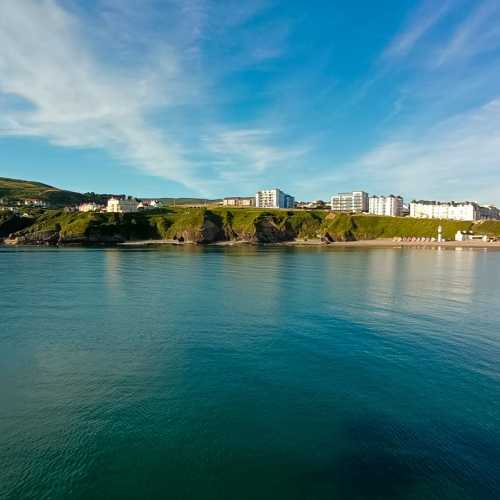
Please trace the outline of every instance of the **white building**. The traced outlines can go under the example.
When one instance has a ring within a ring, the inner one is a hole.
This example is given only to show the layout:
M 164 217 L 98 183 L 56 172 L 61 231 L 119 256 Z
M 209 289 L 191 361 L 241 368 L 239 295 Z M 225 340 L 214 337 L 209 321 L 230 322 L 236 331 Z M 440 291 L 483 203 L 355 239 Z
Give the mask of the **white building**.
M 343 193 L 339 193 L 335 196 L 331 196 L 331 207 L 332 211 L 343 212 L 368 212 L 369 208 L 368 193 L 361 191 L 352 191 L 354 192 Z
M 262 190 L 257 192 L 255 199 L 255 206 L 258 208 L 294 208 L 294 197 L 287 194 L 283 192 L 279 189 L 275 188 L 276 189 Z
M 467 202 L 458 203 L 454 202 L 420 201 L 413 201 L 410 205 L 410 217 L 419 218 L 434 218 L 456 220 L 463 220 L 470 221 L 479 219 L 479 206 L 475 203 Z
M 138 210 L 143 210 L 154 209 L 160 207 L 161 205 L 160 201 L 152 199 L 146 199 L 148 200 L 143 200 L 139 202 L 137 206 Z
M 369 197 L 369 213 L 374 215 L 391 216 L 396 217 L 402 215 L 403 207 L 403 198 L 400 196 L 388 195 L 390 196 L 373 196 Z
M 298 202 L 295 204 L 296 208 L 309 209 L 324 209 L 326 208 L 326 204 L 324 201 L 320 200 L 315 200 L 313 201 L 302 201 Z
M 107 212 L 112 213 L 124 213 L 137 212 L 139 204 L 137 200 L 132 197 L 129 197 L 125 199 L 111 198 L 109 199 L 107 205 Z
M 486 235 L 477 235 L 469 231 L 470 232 L 464 231 L 462 231 L 458 230 L 455 236 L 455 240 L 458 241 L 472 241 L 477 240 L 487 242 L 489 241 L 489 237 Z
M 36 199 L 25 199 L 24 201 L 24 205 L 27 206 L 34 207 L 45 208 L 49 205 L 44 200 Z
M 78 210 L 78 211 L 83 212 L 94 212 L 100 210 L 100 206 L 93 202 L 88 202 L 90 203 L 83 203 L 79 205 Z
M 256 197 L 227 197 L 223 199 L 222 205 L 228 207 L 251 207 L 255 206 L 256 202 Z

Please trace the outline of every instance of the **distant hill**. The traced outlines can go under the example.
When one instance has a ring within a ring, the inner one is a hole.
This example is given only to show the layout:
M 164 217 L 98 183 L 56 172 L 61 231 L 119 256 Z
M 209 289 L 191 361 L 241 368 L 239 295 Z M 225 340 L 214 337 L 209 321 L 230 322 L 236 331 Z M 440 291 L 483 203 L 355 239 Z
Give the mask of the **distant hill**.
M 26 199 L 38 199 L 43 200 L 52 205 L 60 206 L 67 205 L 74 205 L 84 202 L 88 197 L 80 193 L 63 190 L 38 182 L 15 179 L 0 177 L 0 197 L 10 201 L 18 201 Z
M 0 198 L 12 202 L 21 201 L 27 199 L 37 199 L 45 201 L 52 207 L 60 207 L 76 205 L 86 202 L 95 202 L 104 205 L 111 196 L 124 196 L 113 194 L 80 193 L 61 189 L 38 182 L 0 177 Z
M 217 204 L 222 200 L 218 199 L 214 199 L 194 198 L 157 198 L 158 200 L 167 205 L 186 206 L 201 206 Z
M 29 199 L 39 199 L 48 202 L 51 206 L 58 207 L 62 207 L 68 205 L 77 205 L 84 202 L 93 202 L 105 204 L 108 198 L 112 196 L 122 196 L 124 195 L 111 194 L 81 193 L 64 190 L 38 182 L 0 177 L 0 198 L 13 202 Z M 214 204 L 221 200 L 214 200 L 198 198 L 159 198 L 159 200 L 167 205 L 192 206 L 201 206 Z

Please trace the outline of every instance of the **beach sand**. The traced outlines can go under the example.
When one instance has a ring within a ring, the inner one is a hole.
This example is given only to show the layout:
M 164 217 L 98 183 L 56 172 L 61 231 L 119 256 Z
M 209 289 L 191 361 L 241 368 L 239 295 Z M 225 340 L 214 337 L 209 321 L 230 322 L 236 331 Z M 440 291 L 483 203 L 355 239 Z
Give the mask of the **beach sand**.
M 500 241 L 493 242 L 475 241 L 447 241 L 441 242 L 433 241 L 396 241 L 392 239 L 383 239 L 335 242 L 327 243 L 319 239 L 309 239 L 307 240 L 297 240 L 275 243 L 270 243 L 266 245 L 293 246 L 321 246 L 334 248 L 337 247 L 361 247 L 398 248 L 410 247 L 415 248 L 457 248 L 500 249 Z M 177 245 L 194 244 L 189 242 L 180 242 L 176 240 L 143 240 L 141 241 L 132 241 L 119 244 L 121 246 L 140 246 L 163 245 Z M 229 246 L 257 244 L 249 241 L 239 241 L 221 241 L 209 244 L 213 246 Z

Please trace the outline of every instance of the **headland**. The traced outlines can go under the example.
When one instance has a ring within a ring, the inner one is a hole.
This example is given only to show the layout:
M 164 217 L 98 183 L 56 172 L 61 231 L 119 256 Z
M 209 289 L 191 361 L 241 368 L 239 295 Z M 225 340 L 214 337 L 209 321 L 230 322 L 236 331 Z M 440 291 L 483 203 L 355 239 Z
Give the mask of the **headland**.
M 498 247 L 497 241 L 452 241 L 458 230 L 487 235 L 488 239 L 493 240 L 500 238 L 500 221 L 461 221 L 342 214 L 323 210 L 282 210 L 247 208 L 174 208 L 169 207 L 139 212 L 122 214 L 116 213 L 73 212 L 49 209 L 39 211 L 28 216 L 21 216 L 8 212 L 0 212 L 0 238 L 7 245 L 115 245 L 190 244 L 260 244 L 315 245 L 402 247 L 454 247 L 493 248 Z M 440 225 L 444 242 L 434 241 Z

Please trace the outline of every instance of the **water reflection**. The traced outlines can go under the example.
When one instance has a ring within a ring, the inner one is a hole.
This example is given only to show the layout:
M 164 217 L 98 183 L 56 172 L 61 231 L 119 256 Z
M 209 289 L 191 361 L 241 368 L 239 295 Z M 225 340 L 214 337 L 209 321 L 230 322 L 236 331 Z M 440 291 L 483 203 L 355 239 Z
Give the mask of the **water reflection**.
M 360 249 L 256 247 L 187 247 L 31 252 L 22 259 L 8 253 L 0 286 L 2 317 L 7 328 L 0 328 L 0 362 L 4 383 L 0 385 L 0 498 L 66 498 L 76 491 L 86 498 L 161 497 L 201 497 L 218 486 L 219 498 L 258 498 L 264 489 L 281 498 L 385 497 L 446 498 L 443 492 L 466 493 L 468 498 L 499 498 L 500 487 L 496 473 L 500 439 L 498 302 L 500 253 L 409 249 Z

